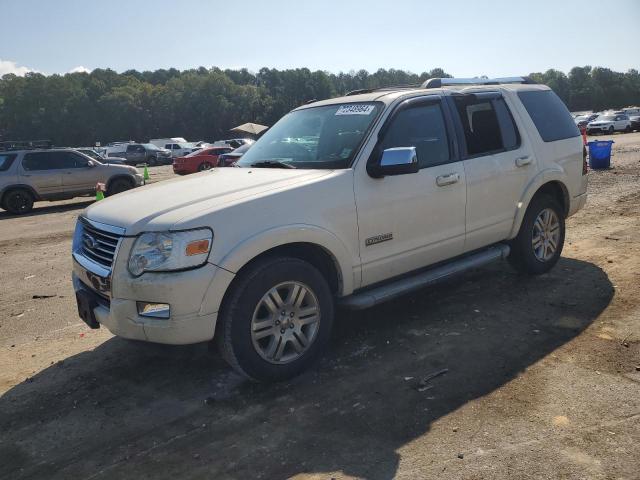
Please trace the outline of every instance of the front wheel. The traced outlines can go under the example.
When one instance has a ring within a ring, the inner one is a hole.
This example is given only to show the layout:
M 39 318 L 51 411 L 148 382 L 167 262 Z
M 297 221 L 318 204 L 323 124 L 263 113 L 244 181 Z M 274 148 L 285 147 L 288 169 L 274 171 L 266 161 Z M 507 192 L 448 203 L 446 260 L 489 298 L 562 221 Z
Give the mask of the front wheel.
M 203 171 L 208 170 L 212 168 L 212 166 L 211 164 L 207 162 L 202 162 L 198 167 L 198 171 Z
M 615 134 L 614 133 L 614 127 L 612 126 L 610 126 L 608 130 L 608 134 L 611 135 Z
M 511 242 L 511 250 L 508 260 L 513 267 L 520 272 L 531 275 L 546 273 L 557 263 L 562 251 L 565 235 L 565 224 L 563 211 L 556 199 L 548 195 L 539 195 L 532 200 L 526 212 L 518 234 Z
M 233 368 L 244 376 L 257 381 L 278 381 L 294 377 L 308 368 L 319 356 L 330 335 L 334 314 L 334 300 L 326 280 L 316 268 L 303 260 L 287 257 L 272 257 L 257 261 L 238 276 L 222 308 L 217 338 L 222 355 Z
M 133 187 L 132 182 L 123 178 L 121 178 L 113 181 L 109 186 L 107 192 L 107 196 L 111 196 L 125 191 L 130 189 Z

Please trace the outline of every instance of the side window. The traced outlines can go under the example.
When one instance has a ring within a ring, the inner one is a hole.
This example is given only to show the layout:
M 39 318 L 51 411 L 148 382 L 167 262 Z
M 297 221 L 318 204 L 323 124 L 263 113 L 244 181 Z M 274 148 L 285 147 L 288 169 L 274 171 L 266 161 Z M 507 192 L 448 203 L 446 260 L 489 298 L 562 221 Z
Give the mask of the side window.
M 0 171 L 7 171 L 10 167 L 15 159 L 17 155 L 15 154 L 0 154 Z
M 449 162 L 450 157 L 449 144 L 444 117 L 440 102 L 436 102 L 407 108 L 399 112 L 393 119 L 391 124 L 384 137 L 382 144 L 382 149 L 398 147 L 415 147 L 420 168 L 425 168 Z
M 75 155 L 70 152 L 59 151 L 50 153 L 50 158 L 54 169 L 64 169 L 75 168 Z
M 61 168 L 55 165 L 55 161 L 52 155 L 53 152 L 34 152 L 25 154 L 22 163 L 24 170 L 29 171 L 33 171 L 52 170 L 57 168 Z
M 66 155 L 65 164 L 70 165 L 64 168 L 84 168 L 88 166 L 88 159 L 74 153 L 70 152 L 65 152 Z
M 167 149 L 172 149 L 172 144 L 165 144 L 164 148 Z
M 461 121 L 467 148 L 467 152 L 469 156 L 485 155 L 494 152 L 500 151 L 504 149 L 498 116 L 491 100 L 473 95 L 458 97 L 455 100 L 456 107 Z
M 518 95 L 544 142 L 550 142 L 580 136 L 579 130 L 565 105 L 559 97 L 552 90 L 534 90 L 530 91 L 519 91 Z
M 511 113 L 503 98 L 499 98 L 494 101 L 495 108 L 501 132 L 503 145 L 506 150 L 510 150 L 518 148 L 521 142 L 520 135 Z

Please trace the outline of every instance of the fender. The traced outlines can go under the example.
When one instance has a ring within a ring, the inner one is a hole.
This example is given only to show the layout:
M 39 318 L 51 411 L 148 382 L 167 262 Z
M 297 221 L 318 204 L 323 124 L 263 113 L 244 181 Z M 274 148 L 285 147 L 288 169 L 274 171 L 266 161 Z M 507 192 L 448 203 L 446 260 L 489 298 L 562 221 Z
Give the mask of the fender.
M 545 184 L 554 181 L 558 182 L 566 189 L 566 180 L 568 176 L 565 170 L 557 165 L 553 165 L 541 171 L 530 181 L 521 197 L 516 209 L 516 213 L 511 231 L 508 238 L 511 239 L 517 236 L 521 224 L 527 209 L 531 200 L 537 191 Z
M 321 227 L 305 224 L 292 224 L 262 231 L 238 244 L 221 259 L 217 265 L 222 268 L 233 273 L 237 273 L 247 263 L 259 255 L 278 246 L 294 243 L 309 243 L 321 247 L 328 252 L 333 259 L 337 271 L 340 277 L 340 295 L 347 295 L 353 292 L 354 286 L 353 260 L 344 242 L 331 232 Z

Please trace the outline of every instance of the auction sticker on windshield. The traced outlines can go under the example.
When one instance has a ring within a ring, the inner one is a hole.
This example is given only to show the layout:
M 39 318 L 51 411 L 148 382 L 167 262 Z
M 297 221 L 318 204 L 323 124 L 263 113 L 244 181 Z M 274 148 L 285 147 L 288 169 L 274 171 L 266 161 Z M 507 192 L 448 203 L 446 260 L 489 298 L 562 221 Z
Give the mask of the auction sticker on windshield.
M 374 105 L 360 104 L 351 104 L 347 105 L 341 105 L 337 111 L 336 111 L 335 115 L 368 115 L 372 113 L 375 107 Z

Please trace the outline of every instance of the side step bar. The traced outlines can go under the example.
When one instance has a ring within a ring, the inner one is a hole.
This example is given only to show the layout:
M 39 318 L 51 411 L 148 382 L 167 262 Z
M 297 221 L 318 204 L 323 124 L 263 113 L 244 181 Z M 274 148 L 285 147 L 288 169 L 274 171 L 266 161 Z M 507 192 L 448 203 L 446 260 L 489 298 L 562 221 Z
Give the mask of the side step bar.
M 489 248 L 417 274 L 413 276 L 407 277 L 345 297 L 341 300 L 340 305 L 346 308 L 356 310 L 369 308 L 380 303 L 385 302 L 435 283 L 444 280 L 473 268 L 481 266 L 496 260 L 506 258 L 510 251 L 510 246 L 502 244 L 498 244 Z

